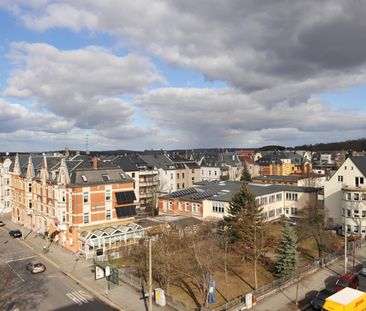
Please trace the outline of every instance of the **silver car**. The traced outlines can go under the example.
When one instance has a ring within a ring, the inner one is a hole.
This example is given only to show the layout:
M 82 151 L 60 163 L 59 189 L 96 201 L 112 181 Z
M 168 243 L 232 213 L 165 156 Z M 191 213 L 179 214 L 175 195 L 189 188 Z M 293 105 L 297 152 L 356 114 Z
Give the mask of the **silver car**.
M 361 269 L 360 274 L 362 276 L 366 276 L 366 266 L 365 266 Z
M 45 271 L 46 269 L 45 265 L 38 261 L 32 261 L 26 264 L 26 269 L 30 271 L 33 274 L 37 273 L 41 273 Z

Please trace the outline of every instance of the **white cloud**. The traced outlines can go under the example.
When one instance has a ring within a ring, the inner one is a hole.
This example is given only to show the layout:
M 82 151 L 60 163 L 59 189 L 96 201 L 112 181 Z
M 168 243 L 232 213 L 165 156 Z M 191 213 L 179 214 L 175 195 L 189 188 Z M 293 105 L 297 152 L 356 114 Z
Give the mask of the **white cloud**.
M 126 101 L 120 100 L 118 96 L 142 91 L 147 84 L 164 81 L 147 58 L 132 54 L 119 57 L 102 48 L 92 47 L 77 50 L 63 51 L 47 44 L 31 44 L 22 42 L 13 44 L 9 57 L 15 64 L 17 68 L 11 73 L 4 95 L 20 98 L 35 98 L 39 106 L 57 115 L 73 120 L 77 126 L 84 128 L 93 128 L 99 125 L 106 124 L 112 125 L 123 122 L 131 122 L 133 110 Z
M 62 118 L 60 118 L 54 115 L 47 115 L 30 111 L 25 107 L 17 104 L 13 104 L 6 101 L 0 98 L 0 132 L 4 133 L 8 133 L 13 132 L 19 130 L 27 130 L 37 132 L 43 131 L 47 131 L 51 133 L 63 133 L 71 130 L 74 124 Z
M 336 133 L 342 133 L 342 137 L 358 132 L 362 133 L 366 128 L 366 114 L 338 111 L 332 110 L 330 106 L 323 102 L 313 99 L 301 102 L 294 105 L 289 101 L 283 101 L 275 106 L 266 106 L 248 96 L 241 93 L 237 90 L 228 88 L 218 89 L 202 89 L 188 88 L 184 89 L 170 88 L 152 90 L 136 98 L 136 103 L 145 113 L 148 118 L 154 120 L 159 128 L 167 129 L 174 133 L 182 145 L 195 147 L 226 146 L 245 146 L 249 141 L 259 147 L 261 143 L 268 144 L 272 141 L 280 141 L 280 137 L 286 143 L 296 142 L 300 144 L 302 138 L 309 140 L 309 136 L 319 141 L 319 137 L 325 138 Z

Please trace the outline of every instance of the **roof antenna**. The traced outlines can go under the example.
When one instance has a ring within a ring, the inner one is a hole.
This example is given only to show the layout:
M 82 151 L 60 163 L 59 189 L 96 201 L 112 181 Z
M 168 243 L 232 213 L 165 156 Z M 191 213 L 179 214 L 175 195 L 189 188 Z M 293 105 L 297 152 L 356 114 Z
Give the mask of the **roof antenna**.
M 85 150 L 87 155 L 89 155 L 90 152 L 89 151 L 88 139 L 89 135 L 87 134 L 85 138 Z

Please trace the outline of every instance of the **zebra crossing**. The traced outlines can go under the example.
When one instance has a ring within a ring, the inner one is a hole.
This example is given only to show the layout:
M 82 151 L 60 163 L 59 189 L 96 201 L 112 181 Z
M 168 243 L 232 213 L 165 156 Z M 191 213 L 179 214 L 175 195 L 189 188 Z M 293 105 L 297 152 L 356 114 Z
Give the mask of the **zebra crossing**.
M 67 293 L 66 292 L 66 296 L 70 299 L 75 303 L 80 306 L 89 302 L 94 301 L 94 297 L 87 293 L 81 290 L 77 291 L 75 291 Z

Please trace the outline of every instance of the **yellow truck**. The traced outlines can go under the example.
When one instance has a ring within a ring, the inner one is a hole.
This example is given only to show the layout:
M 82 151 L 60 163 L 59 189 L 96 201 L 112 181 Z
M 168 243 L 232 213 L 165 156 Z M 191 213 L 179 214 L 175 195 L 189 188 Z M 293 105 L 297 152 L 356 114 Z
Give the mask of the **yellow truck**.
M 366 293 L 352 288 L 346 287 L 338 292 L 326 298 L 325 303 L 322 309 L 329 311 L 366 311 Z

